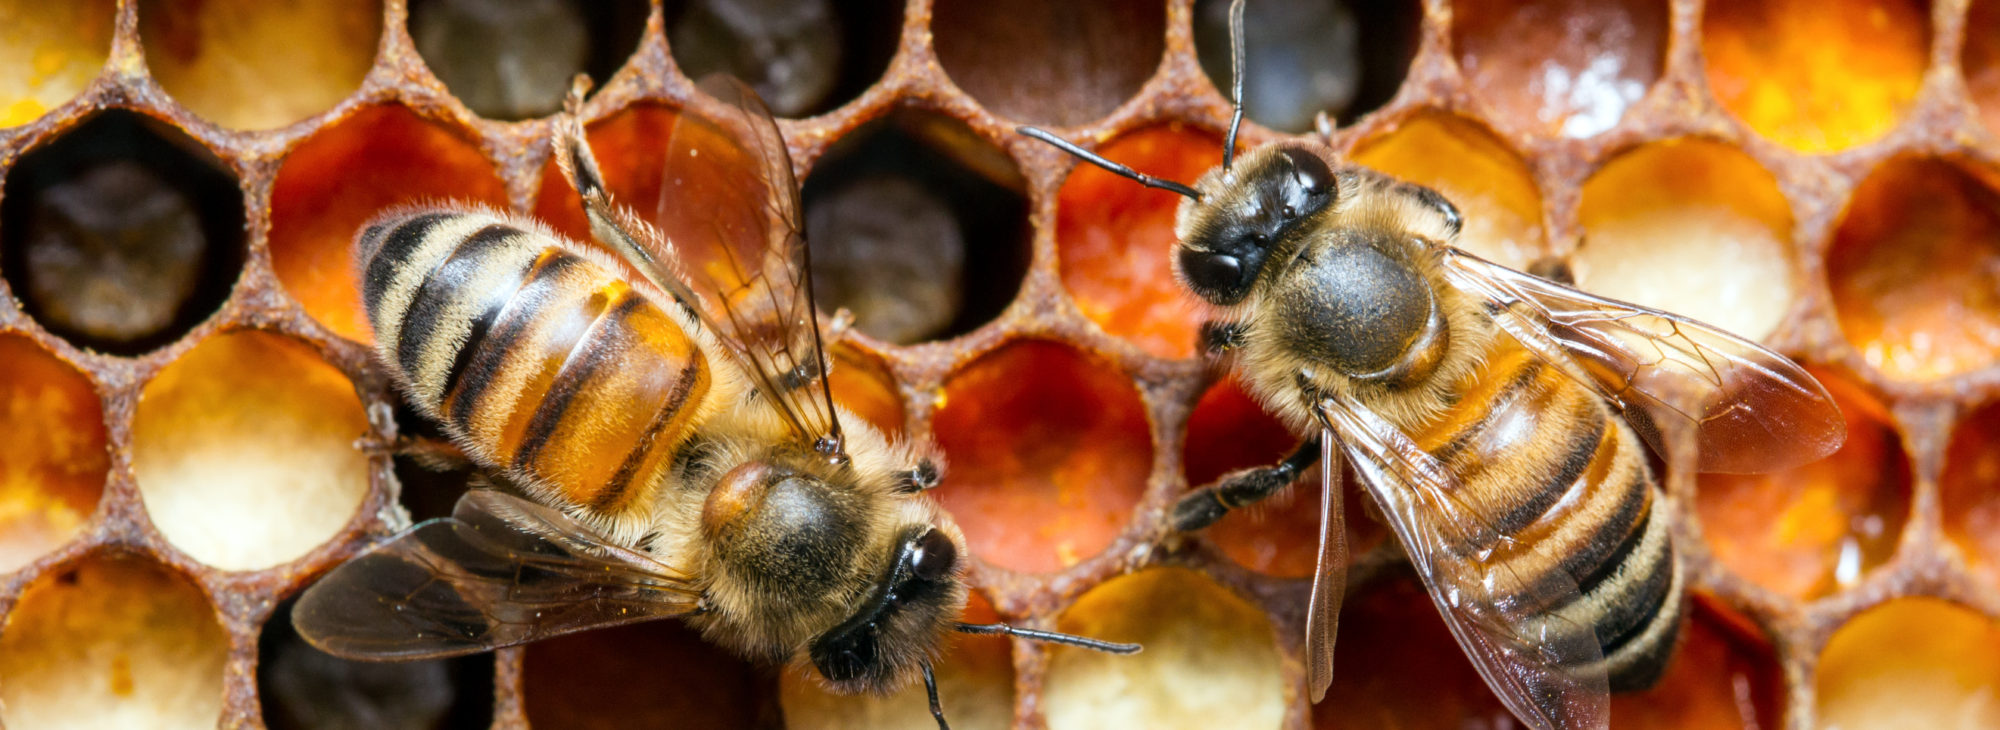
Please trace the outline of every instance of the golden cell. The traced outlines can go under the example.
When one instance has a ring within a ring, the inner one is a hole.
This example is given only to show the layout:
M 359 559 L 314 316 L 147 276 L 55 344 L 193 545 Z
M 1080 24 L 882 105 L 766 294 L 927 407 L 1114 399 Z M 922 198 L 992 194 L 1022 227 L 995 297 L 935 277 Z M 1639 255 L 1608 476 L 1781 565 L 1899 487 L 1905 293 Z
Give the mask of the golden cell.
M 953 82 L 999 116 L 1030 124 L 1075 125 L 1103 117 L 1129 98 L 1155 73 L 1164 49 L 1166 6 L 1145 0 L 1081 3 L 1052 0 L 995 4 L 978 0 L 942 0 L 933 8 L 932 30 L 938 61 Z
M 1385 135 L 1362 144 L 1353 154 L 1354 161 L 1401 179 L 1430 187 L 1445 195 L 1460 211 L 1465 222 L 1455 245 L 1506 266 L 1521 268 L 1547 252 L 1540 213 L 1540 195 L 1527 165 L 1501 141 L 1475 122 L 1449 114 L 1429 113 L 1408 121 Z
M 953 635 L 949 646 L 934 664 L 941 704 L 952 728 L 1008 728 L 1013 725 L 1014 675 L 1009 642 L 1005 637 Z M 887 696 L 831 694 L 821 689 L 818 678 L 787 670 L 780 675 L 780 697 L 789 730 L 856 728 L 906 728 L 910 730 L 929 730 L 936 728 L 923 684 L 915 683 Z M 989 601 L 975 590 L 961 620 L 972 623 L 992 623 L 999 620 Z
M 83 374 L 19 335 L 0 335 L 0 571 L 13 571 L 64 543 L 89 519 L 101 496 L 108 468 L 107 434 L 98 395 Z
M 586 631 L 528 645 L 522 667 L 522 695 L 527 719 L 533 727 L 611 730 L 639 727 L 693 727 L 740 728 L 777 725 L 776 683 L 766 673 L 700 638 L 698 633 L 676 621 L 667 620 Z
M 1781 144 L 1806 153 L 1832 152 L 1871 142 L 1898 124 L 1914 103 L 1926 66 L 1931 36 L 1929 3 L 1921 0 L 1746 0 L 1707 5 L 1702 15 L 1701 37 L 1708 83 L 1725 108 L 1757 132 Z
M 834 364 L 828 379 L 834 400 L 888 435 L 899 436 L 904 432 L 905 412 L 903 403 L 894 379 L 878 359 L 851 346 L 834 345 L 830 354 Z
M 139 29 L 149 70 L 165 91 L 194 113 L 225 127 L 252 129 L 279 128 L 327 110 L 357 89 L 373 64 L 384 18 L 379 0 L 352 2 L 321 0 L 275 4 L 246 0 L 203 2 L 191 0 L 142 0 L 139 4 Z
M 295 560 L 336 534 L 354 516 L 369 489 L 368 458 L 354 443 L 368 432 L 367 420 L 351 382 L 301 342 L 262 332 L 237 332 L 208 338 L 162 370 L 144 387 L 133 423 L 133 471 L 149 517 L 170 543 L 195 559 L 223 570 L 255 570 Z
M 1454 4 L 1452 17 L 1454 50 L 1471 87 L 1516 127 L 1572 138 L 1587 137 L 1612 128 L 1658 77 L 1663 66 L 1668 4 L 1660 0 L 1621 0 L 1617 2 L 1589 2 L 1585 0 L 1539 0 L 1523 3 L 1478 0 Z
M 114 0 L 92 0 L 80 2 L 10 2 L 0 6 L 0 129 L 25 124 L 70 100 L 99 75 L 109 56 L 116 12 Z
M 1990 131 L 2000 135 L 2000 3 L 1989 0 L 1974 0 L 1970 5 L 1965 28 L 1964 48 L 1961 60 L 1962 70 L 1971 99 L 1978 107 L 1982 120 Z
M 1918 597 L 1894 600 L 1852 618 L 1836 632 L 1821 653 L 1815 683 L 1818 728 L 1934 728 L 1940 730 L 2000 727 L 2000 704 L 1993 700 L 2000 692 L 2000 624 L 1969 609 L 1937 599 Z
M 607 188 L 618 202 L 646 215 L 657 209 L 663 188 L 665 154 L 677 116 L 671 109 L 651 104 L 635 104 L 586 126 L 586 138 L 598 162 Z M 590 233 L 579 196 L 563 179 L 553 157 L 544 167 L 537 200 L 533 212 L 535 217 L 578 243 L 590 241 Z

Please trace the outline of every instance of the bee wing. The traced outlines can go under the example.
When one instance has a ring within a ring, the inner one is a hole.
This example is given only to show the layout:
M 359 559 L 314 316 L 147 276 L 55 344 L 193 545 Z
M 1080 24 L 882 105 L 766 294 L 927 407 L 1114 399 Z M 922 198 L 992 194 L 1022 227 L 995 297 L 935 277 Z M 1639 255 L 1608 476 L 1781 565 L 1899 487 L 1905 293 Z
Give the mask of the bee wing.
M 1607 679 L 1602 666 L 1602 651 L 1593 629 L 1547 608 L 1576 605 L 1581 594 L 1573 579 L 1559 571 L 1524 581 L 1503 563 L 1491 561 L 1493 547 L 1511 542 L 1455 495 L 1459 480 L 1396 428 L 1369 411 L 1329 398 L 1321 401 L 1316 411 L 1324 427 L 1334 432 L 1369 493 L 1377 500 L 1449 629 L 1494 693 L 1523 723 L 1547 730 L 1607 727 L 1609 707 Z
M 469 654 L 583 630 L 686 614 L 698 607 L 700 593 L 688 576 L 636 551 L 612 545 L 560 512 L 495 490 L 475 488 L 460 499 L 452 516 L 423 522 L 332 571 L 304 593 L 293 611 L 294 621 L 303 638 L 330 654 L 357 659 L 415 659 Z
M 1322 495 L 1319 549 L 1308 607 L 1305 645 L 1312 702 L 1322 701 L 1331 682 L 1338 618 L 1346 584 L 1347 560 L 1342 499 L 1342 469 L 1340 459 L 1334 453 L 1335 434 L 1326 430 L 1321 437 L 1321 481 Z
M 1457 289 L 1483 299 L 1496 322 L 1525 346 L 1551 362 L 1571 361 L 1589 375 L 1588 383 L 1618 408 L 1654 449 L 1666 454 L 1663 429 L 1691 429 L 1700 457 L 1698 468 L 1705 472 L 1750 473 L 1780 470 L 1819 460 L 1840 446 L 1845 437 L 1845 419 L 1823 386 L 1791 360 L 1757 344 L 1686 317 L 1599 297 L 1495 264 L 1456 249 L 1446 249 L 1444 275 Z

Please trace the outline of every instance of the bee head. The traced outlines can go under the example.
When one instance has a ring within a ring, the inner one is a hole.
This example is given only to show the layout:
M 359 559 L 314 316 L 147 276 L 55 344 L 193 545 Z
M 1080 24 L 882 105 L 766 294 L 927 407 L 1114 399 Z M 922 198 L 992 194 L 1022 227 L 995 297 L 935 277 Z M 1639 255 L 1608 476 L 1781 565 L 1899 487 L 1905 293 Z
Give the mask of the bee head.
M 838 692 L 872 691 L 881 692 L 905 685 L 928 665 L 948 632 L 953 630 L 968 595 L 962 579 L 962 537 L 948 521 L 933 525 L 917 524 L 906 529 L 888 552 L 884 574 L 849 618 L 813 639 L 808 652 L 814 668 Z
M 1274 251 L 1289 246 L 1289 237 L 1303 228 L 1302 223 L 1326 211 L 1336 199 L 1339 185 L 1332 168 L 1319 154 L 1307 146 L 1279 144 L 1260 148 L 1232 167 L 1219 167 L 1206 174 L 1195 186 L 1200 195 L 1183 201 L 1176 222 L 1177 243 L 1175 267 L 1179 276 L 1197 296 L 1214 305 L 1235 306 L 1248 296 Z

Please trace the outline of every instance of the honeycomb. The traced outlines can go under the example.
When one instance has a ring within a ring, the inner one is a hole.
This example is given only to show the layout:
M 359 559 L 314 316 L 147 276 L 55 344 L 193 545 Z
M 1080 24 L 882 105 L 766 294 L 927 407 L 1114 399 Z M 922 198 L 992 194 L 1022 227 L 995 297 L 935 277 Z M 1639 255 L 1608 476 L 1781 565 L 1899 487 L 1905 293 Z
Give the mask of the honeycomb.
M 400 433 L 436 433 L 397 401 L 367 347 L 348 250 L 358 225 L 386 205 L 451 197 L 533 214 L 576 236 L 584 223 L 550 161 L 548 114 L 570 73 L 595 75 L 587 127 L 614 192 L 644 207 L 659 196 L 662 143 L 699 74 L 723 69 L 753 80 L 779 106 L 828 288 L 865 316 L 835 355 L 838 397 L 883 428 L 938 441 L 952 469 L 938 496 L 963 526 L 974 554 L 972 615 L 1147 644 L 1140 656 L 1112 657 L 992 637 L 958 639 L 939 668 L 943 700 L 956 727 L 1459 727 L 1508 725 L 1349 480 L 1353 566 L 1330 698 L 1307 703 L 1300 643 L 1317 507 L 1310 489 L 1240 512 L 1198 536 L 1167 535 L 1163 512 L 1186 489 L 1286 453 L 1295 441 L 1223 374 L 1191 357 L 1199 310 L 1168 275 L 1173 196 L 1112 177 L 1011 131 L 1035 122 L 1149 173 L 1187 181 L 1217 161 L 1230 106 L 1214 82 L 1228 65 L 1221 0 L 843 3 L 352 0 L 0 0 L 0 721 L 11 727 L 931 727 L 919 687 L 888 698 L 826 696 L 805 675 L 733 659 L 673 622 L 626 626 L 453 661 L 365 665 L 319 655 L 290 630 L 289 604 L 311 580 L 400 527 L 447 511 L 466 475 L 432 472 L 382 448 Z M 1464 246 L 1508 265 L 1564 261 L 1586 289 L 1712 320 L 1799 358 L 1826 382 L 1848 417 L 1849 443 L 1822 462 L 1767 476 L 1693 475 L 1682 457 L 1662 464 L 1695 597 L 1690 627 L 1660 686 L 1612 702 L 1615 727 L 2000 727 L 2000 152 L 2000 2 L 1986 0 L 1251 1 L 1247 144 L 1299 135 L 1323 140 L 1351 159 L 1442 190 L 1467 213 Z

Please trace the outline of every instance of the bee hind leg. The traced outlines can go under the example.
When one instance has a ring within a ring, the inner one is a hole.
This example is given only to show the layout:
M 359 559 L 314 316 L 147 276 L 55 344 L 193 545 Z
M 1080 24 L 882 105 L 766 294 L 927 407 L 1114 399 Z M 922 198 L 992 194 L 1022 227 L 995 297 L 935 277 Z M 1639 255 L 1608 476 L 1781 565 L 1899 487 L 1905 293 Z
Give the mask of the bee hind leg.
M 1184 532 L 1205 528 L 1222 518 L 1228 511 L 1260 501 L 1292 483 L 1320 458 L 1319 439 L 1315 437 L 1306 441 L 1292 454 L 1275 465 L 1239 470 L 1225 475 L 1214 484 L 1184 495 L 1174 506 L 1169 519 L 1173 530 Z

